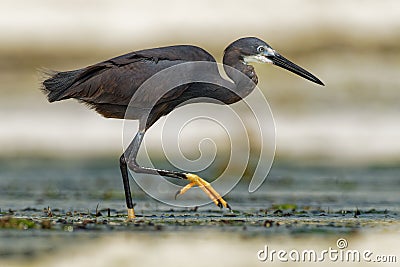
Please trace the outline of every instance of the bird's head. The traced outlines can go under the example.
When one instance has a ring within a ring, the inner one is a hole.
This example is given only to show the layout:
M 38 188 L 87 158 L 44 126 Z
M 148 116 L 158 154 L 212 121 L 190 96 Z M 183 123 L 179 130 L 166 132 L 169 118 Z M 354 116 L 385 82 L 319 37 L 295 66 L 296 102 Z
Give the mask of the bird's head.
M 241 61 L 245 64 L 254 63 L 269 63 L 278 66 L 298 75 L 304 78 L 320 85 L 324 85 L 324 83 L 315 76 L 309 72 L 287 59 L 278 53 L 270 46 L 265 42 L 255 37 L 246 37 L 237 40 L 228 46 L 225 51 L 233 50 L 237 52 L 239 56 Z

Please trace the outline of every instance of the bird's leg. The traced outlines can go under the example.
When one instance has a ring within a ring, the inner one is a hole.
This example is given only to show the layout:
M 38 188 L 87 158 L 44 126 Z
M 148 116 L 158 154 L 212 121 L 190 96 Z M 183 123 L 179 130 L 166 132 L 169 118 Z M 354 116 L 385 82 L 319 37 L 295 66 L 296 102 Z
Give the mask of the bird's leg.
M 128 214 L 128 220 L 131 220 L 135 218 L 134 207 L 134 203 L 133 205 L 132 199 L 129 181 L 129 178 L 127 169 L 127 165 L 124 154 L 122 154 L 120 158 L 120 169 L 122 176 L 123 183 L 125 195 L 126 202 Z
M 127 158 L 126 163 L 130 169 L 136 173 L 142 173 L 146 174 L 159 175 L 179 179 L 184 179 L 189 181 L 190 183 L 181 189 L 176 195 L 176 196 L 184 194 L 189 189 L 194 186 L 199 186 L 210 198 L 217 206 L 226 208 L 231 209 L 229 205 L 220 195 L 209 183 L 198 176 L 194 174 L 188 173 L 184 173 L 173 171 L 156 169 L 144 167 L 139 166 L 136 160 L 137 155 L 142 141 L 145 133 L 145 131 L 141 131 L 139 130 L 124 154 Z M 127 193 L 127 189 L 125 188 L 125 192 L 127 201 L 128 209 L 129 214 L 129 207 Z M 125 186 L 125 180 L 123 185 Z M 130 192 L 128 194 L 130 197 Z M 122 173 L 122 166 L 121 171 Z M 129 189 L 129 183 L 128 186 Z
M 134 207 L 132 200 L 131 192 L 130 188 L 128 172 L 127 167 L 127 160 L 125 159 L 132 157 L 132 155 L 135 159 L 144 135 L 144 131 L 139 131 L 136 135 L 120 158 L 120 168 L 122 176 L 125 195 L 126 202 L 127 206 L 128 220 L 131 220 L 135 218 Z

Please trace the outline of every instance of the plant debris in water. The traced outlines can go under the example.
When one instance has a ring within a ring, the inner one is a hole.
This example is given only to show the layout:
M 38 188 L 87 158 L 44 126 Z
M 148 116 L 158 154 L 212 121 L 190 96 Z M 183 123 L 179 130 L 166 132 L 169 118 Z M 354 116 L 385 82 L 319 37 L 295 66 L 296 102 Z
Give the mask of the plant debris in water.
M 243 231 L 243 227 L 249 231 L 264 232 L 268 229 L 284 226 L 284 230 L 273 230 L 279 232 L 285 231 L 290 233 L 303 232 L 312 232 L 316 230 L 326 232 L 338 232 L 338 226 L 341 231 L 354 231 L 363 227 L 373 227 L 377 225 L 383 225 L 398 224 L 397 213 L 388 211 L 370 210 L 361 211 L 357 208 L 352 211 L 347 210 L 329 211 L 307 207 L 301 208 L 294 204 L 283 203 L 285 204 L 274 204 L 270 207 L 251 212 L 247 211 L 222 212 L 217 210 L 210 210 L 188 209 L 163 211 L 159 210 L 143 215 L 137 215 L 137 218 L 131 221 L 127 221 L 124 211 L 117 211 L 109 208 L 103 209 L 96 208 L 95 212 L 85 211 L 70 211 L 64 212 L 59 209 L 52 209 L 48 207 L 41 210 L 34 208 L 25 208 L 19 211 L 13 210 L 0 213 L 0 229 L 33 230 L 54 230 L 71 232 L 76 230 L 85 231 L 95 230 L 99 231 L 126 230 L 157 231 L 164 230 L 177 231 L 193 230 L 194 228 L 211 228 Z

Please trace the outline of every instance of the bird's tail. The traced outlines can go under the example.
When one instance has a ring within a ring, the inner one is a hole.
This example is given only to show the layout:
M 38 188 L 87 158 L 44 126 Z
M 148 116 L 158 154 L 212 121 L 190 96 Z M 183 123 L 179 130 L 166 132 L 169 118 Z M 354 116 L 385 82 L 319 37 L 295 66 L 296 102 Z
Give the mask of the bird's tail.
M 69 89 L 76 81 L 79 75 L 83 71 L 80 69 L 78 70 L 60 72 L 48 70 L 41 70 L 43 78 L 43 82 L 41 82 L 41 90 L 45 93 L 47 97 L 49 102 L 52 102 L 64 99 L 63 96 L 67 89 Z

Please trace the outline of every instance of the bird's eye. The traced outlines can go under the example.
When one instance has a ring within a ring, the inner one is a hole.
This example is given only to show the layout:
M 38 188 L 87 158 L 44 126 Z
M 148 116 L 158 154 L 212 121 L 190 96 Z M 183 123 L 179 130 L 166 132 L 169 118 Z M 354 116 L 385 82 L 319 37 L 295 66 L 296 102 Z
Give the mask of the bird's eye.
M 257 48 L 257 52 L 261 53 L 265 51 L 265 48 L 263 46 L 260 46 Z

